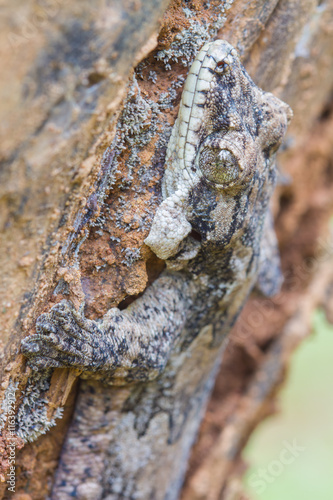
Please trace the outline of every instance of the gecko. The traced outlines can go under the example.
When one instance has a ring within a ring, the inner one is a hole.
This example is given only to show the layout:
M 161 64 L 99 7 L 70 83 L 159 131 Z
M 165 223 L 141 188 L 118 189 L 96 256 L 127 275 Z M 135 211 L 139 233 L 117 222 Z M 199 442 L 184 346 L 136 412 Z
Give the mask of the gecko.
M 78 312 L 70 301 L 61 301 L 37 319 L 36 334 L 22 340 L 22 350 L 32 369 L 72 367 L 79 369 L 84 382 L 76 413 L 66 442 L 53 489 L 52 499 L 134 499 L 177 500 L 184 476 L 188 456 L 196 435 L 227 341 L 227 337 L 251 291 L 255 287 L 267 296 L 275 295 L 281 284 L 279 255 L 269 202 L 274 190 L 277 174 L 275 157 L 293 113 L 287 104 L 256 86 L 242 65 L 235 49 L 227 41 L 217 40 L 203 45 L 192 65 L 183 88 L 178 116 L 172 130 L 166 153 L 161 202 L 157 209 L 145 243 L 166 264 L 166 268 L 144 293 L 124 310 L 111 308 L 101 320 L 89 320 L 84 315 L 82 306 Z M 94 431 L 89 431 L 88 420 L 96 414 L 105 416 L 112 407 L 112 398 L 124 387 L 129 387 L 121 412 L 112 411 L 112 425 L 94 422 Z M 98 400 L 103 392 L 109 410 L 102 410 Z

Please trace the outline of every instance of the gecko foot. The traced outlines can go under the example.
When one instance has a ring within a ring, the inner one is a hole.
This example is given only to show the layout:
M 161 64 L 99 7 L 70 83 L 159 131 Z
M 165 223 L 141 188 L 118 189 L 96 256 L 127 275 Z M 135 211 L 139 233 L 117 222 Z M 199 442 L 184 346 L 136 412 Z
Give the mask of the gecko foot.
M 95 322 L 86 319 L 81 313 L 76 311 L 73 305 L 67 301 L 62 301 L 54 306 L 48 313 L 43 314 L 38 318 L 36 326 L 37 334 L 31 336 L 22 340 L 22 353 L 29 359 L 28 363 L 30 367 L 36 370 L 47 367 L 73 367 L 96 371 L 103 363 L 103 356 L 101 356 L 101 350 L 103 342 L 103 333 Z

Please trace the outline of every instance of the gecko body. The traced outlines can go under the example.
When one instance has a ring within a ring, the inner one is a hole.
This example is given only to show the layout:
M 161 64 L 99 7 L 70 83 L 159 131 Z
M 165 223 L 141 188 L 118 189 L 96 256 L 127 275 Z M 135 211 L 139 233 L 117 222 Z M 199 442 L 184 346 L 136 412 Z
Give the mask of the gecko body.
M 278 252 L 268 204 L 276 181 L 275 154 L 284 136 L 291 113 L 290 108 L 271 94 L 263 91 L 254 84 L 240 62 L 235 49 L 225 41 L 218 40 L 207 44 L 199 51 L 185 83 L 178 116 L 173 128 L 167 150 L 162 188 L 163 200 L 156 212 L 146 243 L 158 257 L 166 261 L 167 268 L 142 296 L 124 310 L 111 309 L 100 322 L 89 320 L 67 300 L 58 304 L 37 320 L 37 334 L 24 340 L 22 349 L 33 369 L 49 367 L 75 367 L 81 370 L 83 378 L 97 380 L 112 386 L 104 400 L 104 411 L 99 403 L 102 390 L 97 382 L 85 382 L 57 475 L 52 498 L 113 499 L 176 499 L 185 473 L 187 458 L 201 419 L 225 345 L 225 340 L 255 283 L 268 296 L 278 291 L 281 281 Z M 114 410 L 120 397 L 124 398 L 120 411 Z M 94 433 L 89 428 L 89 419 L 95 422 Z M 103 421 L 110 412 L 110 424 Z M 97 423 L 96 412 L 104 423 Z

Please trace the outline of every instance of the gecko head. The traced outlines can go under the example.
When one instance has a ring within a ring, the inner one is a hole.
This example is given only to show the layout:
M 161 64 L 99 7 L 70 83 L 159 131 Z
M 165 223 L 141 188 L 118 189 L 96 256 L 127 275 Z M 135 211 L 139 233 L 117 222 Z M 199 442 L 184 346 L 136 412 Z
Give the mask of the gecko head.
M 210 83 L 206 87 L 205 100 L 201 108 L 202 123 L 195 136 L 196 141 L 194 150 L 190 151 L 187 170 L 191 172 L 187 211 L 192 230 L 200 234 L 202 245 L 214 245 L 220 249 L 228 246 L 237 239 L 242 238 L 252 245 L 259 244 L 263 223 L 274 187 L 276 178 L 275 155 L 282 141 L 292 114 L 289 106 L 270 93 L 264 91 L 257 87 L 242 66 L 235 50 L 227 42 L 219 41 L 207 46 L 207 53 L 202 63 L 201 72 Z M 191 115 L 189 121 L 189 129 L 193 120 Z M 194 95 L 194 115 L 196 99 Z
M 159 257 L 166 259 L 177 254 L 181 243 L 193 230 L 200 235 L 202 246 L 212 244 L 221 249 L 244 234 L 249 242 L 259 241 L 263 222 L 275 182 L 275 154 L 282 140 L 291 116 L 290 108 L 272 94 L 265 92 L 256 86 L 241 64 L 235 49 L 225 41 L 219 40 L 203 46 L 192 66 L 184 86 L 179 112 L 168 144 L 162 190 L 164 201 L 156 213 L 151 230 L 146 242 Z

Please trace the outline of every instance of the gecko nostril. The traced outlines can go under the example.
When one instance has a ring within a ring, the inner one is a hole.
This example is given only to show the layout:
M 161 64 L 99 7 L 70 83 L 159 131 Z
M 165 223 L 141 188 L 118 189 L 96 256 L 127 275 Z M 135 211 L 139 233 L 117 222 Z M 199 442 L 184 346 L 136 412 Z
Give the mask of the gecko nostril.
M 216 64 L 216 68 L 215 69 L 216 73 L 221 74 L 227 69 L 229 65 L 228 64 L 225 60 L 221 60 Z

